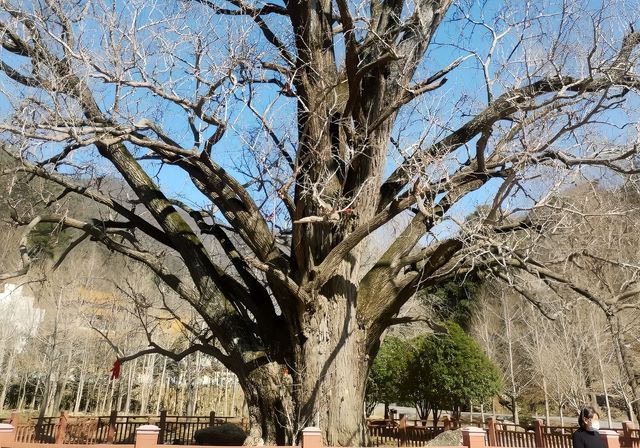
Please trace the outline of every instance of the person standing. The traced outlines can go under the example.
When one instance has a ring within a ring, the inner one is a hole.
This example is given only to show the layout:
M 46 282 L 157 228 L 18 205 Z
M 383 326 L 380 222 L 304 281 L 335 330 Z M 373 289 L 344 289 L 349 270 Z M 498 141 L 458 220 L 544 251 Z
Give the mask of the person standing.
M 572 440 L 573 448 L 604 448 L 604 444 L 598 432 L 600 428 L 599 415 L 593 407 L 589 406 L 581 410 L 578 416 L 579 429 L 573 433 Z

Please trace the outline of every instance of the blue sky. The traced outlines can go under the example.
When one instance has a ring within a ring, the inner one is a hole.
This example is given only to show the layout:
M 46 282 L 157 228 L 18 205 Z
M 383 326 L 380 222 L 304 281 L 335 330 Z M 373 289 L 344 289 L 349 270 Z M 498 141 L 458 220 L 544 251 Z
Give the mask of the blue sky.
M 482 71 L 476 59 L 470 58 L 448 76 L 448 84 L 422 99 L 423 108 L 419 110 L 405 109 L 399 118 L 397 129 L 404 128 L 400 142 L 407 147 L 422 138 L 424 146 L 439 139 L 448 128 L 454 129 L 466 121 L 486 104 Z M 216 38 L 211 40 L 208 64 L 212 66 L 223 62 L 230 54 L 232 41 L 247 46 L 250 53 L 258 54 L 272 50 L 248 18 L 211 18 L 204 8 L 201 16 L 181 16 L 180 25 L 163 25 L 161 21 L 175 12 L 176 4 L 167 8 L 146 5 L 137 21 L 141 26 L 157 21 L 160 25 L 139 32 L 138 37 L 146 41 L 147 49 L 160 48 L 162 38 L 169 40 L 179 36 L 179 29 L 211 29 Z M 450 9 L 444 24 L 440 27 L 417 73 L 417 79 L 423 79 L 457 58 L 469 54 L 461 47 L 472 48 L 484 57 L 489 49 L 488 29 L 460 18 L 462 10 L 454 6 Z M 239 89 L 235 97 L 227 101 L 222 113 L 231 125 L 214 150 L 214 159 L 243 181 L 243 176 L 235 167 L 247 153 L 247 144 L 260 141 L 259 147 L 266 147 L 268 140 L 264 134 L 256 131 L 261 124 L 245 104 L 249 89 Z M 190 148 L 192 141 L 183 110 L 174 104 L 157 101 L 147 90 L 132 91 L 126 101 L 131 109 L 140 108 L 138 116 L 144 116 L 160 123 L 171 137 Z M 271 107 L 269 116 L 279 137 L 289 132 L 288 150 L 295 150 L 295 99 L 280 95 L 276 87 L 263 85 L 255 89 L 260 92 L 253 97 L 253 105 L 260 110 Z M 194 204 L 207 203 L 180 169 L 145 161 L 148 171 L 170 196 L 175 196 Z M 544 17 L 539 23 L 533 22 L 526 31 L 542 48 L 553 40 L 555 34 L 541 35 L 559 25 L 563 19 L 559 2 L 548 1 L 540 4 Z M 519 41 L 516 33 L 506 35 L 495 53 L 495 60 L 508 57 L 512 68 L 515 72 L 524 65 L 522 49 L 528 44 Z M 483 189 L 469 195 L 452 210 L 452 214 L 460 218 L 472 211 L 476 206 L 491 199 L 499 185 L 499 181 L 491 181 Z M 473 20 L 480 21 L 483 17 L 496 24 L 496 32 L 500 33 L 510 23 L 491 19 L 499 14 L 503 3 L 496 1 L 475 2 L 466 10 Z M 184 81 L 177 83 L 177 93 L 190 93 L 194 82 L 185 74 L 184 67 L 159 74 L 158 81 L 168 83 L 177 81 L 172 76 L 185 76 Z M 112 108 L 114 87 L 93 79 L 95 90 L 101 92 L 101 106 L 107 112 Z M 446 165 L 453 169 L 473 153 L 474 141 L 469 146 L 458 149 Z M 113 8 L 121 9 L 120 20 L 123 25 L 132 22 L 126 8 L 133 8 L 132 4 L 117 2 Z M 84 37 L 87 48 L 100 51 L 101 40 L 88 32 Z M 625 133 L 603 124 L 601 131 L 607 139 L 621 138 Z M 168 63 L 162 54 L 150 58 L 149 71 Z M 391 173 L 400 156 L 390 145 L 389 161 L 386 172 Z M 614 17 L 607 22 L 613 37 L 620 37 L 619 19 Z M 17 57 L 8 57 L 2 52 L 3 59 L 19 68 L 25 61 Z M 187 40 L 179 49 L 189 55 L 197 43 Z M 615 112 L 609 117 L 616 123 L 628 118 L 623 112 Z M 436 125 L 423 115 L 425 111 L 433 113 L 441 122 Z M 94 155 L 90 150 L 78 156 L 80 162 L 92 159 Z M 0 95 L 0 115 L 6 117 L 9 112 Z M 335 43 L 339 60 L 344 52 L 339 38 Z M 494 86 L 494 96 L 500 95 L 505 89 L 498 82 Z M 96 21 L 90 20 L 88 25 L 98 32 L 102 31 Z M 601 2 L 591 1 L 584 7 L 595 10 Z M 271 25 L 284 19 L 271 16 L 267 19 Z M 568 59 L 565 69 L 571 71 L 577 69 Z M 3 76 L 0 83 L 6 89 L 11 85 Z M 576 31 L 575 40 L 588 35 L 583 25 L 584 36 Z M 511 23 L 521 18 L 520 13 L 512 16 Z M 511 77 L 503 72 L 502 77 L 509 84 Z M 490 66 L 491 76 L 496 75 L 496 66 Z M 583 14 L 582 24 L 589 22 Z M 208 136 L 216 129 L 210 129 Z

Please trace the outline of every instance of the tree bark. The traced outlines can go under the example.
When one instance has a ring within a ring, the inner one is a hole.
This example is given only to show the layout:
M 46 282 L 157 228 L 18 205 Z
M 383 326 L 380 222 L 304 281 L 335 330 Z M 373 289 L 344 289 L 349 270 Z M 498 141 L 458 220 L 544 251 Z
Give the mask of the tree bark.
M 4 404 L 10 380 L 13 375 L 13 368 L 15 360 L 16 354 L 17 354 L 16 350 L 12 350 L 9 357 L 7 364 L 4 369 L 4 379 L 2 389 L 0 393 L 0 409 L 4 409 Z
M 114 379 L 110 381 L 109 390 L 109 392 L 107 402 L 106 414 L 110 414 L 113 408 L 113 404 L 114 400 L 113 399 L 116 386 L 116 382 L 119 380 Z
M 79 412 L 82 400 L 85 382 L 86 375 L 86 371 L 87 357 L 84 355 L 82 365 L 80 369 L 77 389 L 75 402 L 74 407 L 74 414 Z
M 131 404 L 133 389 L 133 385 L 134 377 L 138 360 L 134 359 L 132 363 L 129 366 L 128 378 L 127 383 L 127 396 L 125 404 L 125 408 L 124 410 L 127 414 L 131 412 Z
M 234 382 L 232 386 L 231 404 L 230 407 L 229 412 L 230 410 L 229 415 L 236 418 L 237 414 L 236 410 L 237 408 L 236 404 L 237 386 L 235 382 Z M 196 386 L 196 392 L 197 390 L 197 384 Z
M 542 381 L 544 397 L 545 415 L 545 425 L 548 426 L 550 425 L 550 417 L 549 396 L 547 382 L 546 378 L 547 377 L 543 376 Z
M 156 399 L 156 408 L 155 413 L 158 414 L 160 412 L 163 399 L 164 389 L 165 377 L 168 358 L 164 357 L 162 370 L 161 372 L 160 381 L 158 387 L 158 391 Z
M 69 349 L 66 362 L 65 367 L 58 376 L 56 391 L 53 402 L 53 411 L 56 412 L 60 411 L 61 404 L 65 394 L 69 376 L 69 372 L 72 359 L 72 351 Z
M 31 397 L 31 401 L 29 402 L 28 409 L 34 409 L 35 407 L 36 398 L 37 396 L 40 384 L 40 380 L 39 377 L 35 379 L 37 380 L 36 381 L 34 389 L 33 394 Z
M 287 433 L 286 428 L 291 428 L 293 421 L 290 411 L 291 407 L 286 405 L 288 400 L 290 403 L 291 391 L 286 388 L 283 379 L 284 369 L 278 363 L 270 362 L 256 368 L 244 375 L 237 375 L 243 388 L 248 407 L 249 421 L 249 432 L 245 444 L 254 446 L 265 445 L 280 445 L 291 444 L 291 432 Z
M 26 373 L 25 372 L 24 379 L 21 383 L 20 392 L 20 396 L 18 401 L 17 408 L 18 412 L 21 412 L 24 408 L 26 397 L 27 391 L 27 387 L 29 375 L 30 374 Z
M 602 360 L 602 356 L 598 332 L 595 324 L 593 315 L 591 315 L 591 322 L 593 337 L 595 343 L 596 351 L 596 356 L 598 360 L 599 370 L 603 391 L 605 398 L 605 403 L 607 415 L 608 428 L 612 428 L 613 426 L 611 411 L 609 400 L 608 388 L 606 382 L 605 373 Z
M 509 394 L 512 404 L 512 415 L 514 423 L 517 425 L 519 424 L 519 413 L 517 400 L 518 396 L 518 387 L 515 376 L 514 356 L 512 330 L 512 318 L 509 313 L 507 301 L 503 294 L 502 301 L 502 305 L 503 317 L 505 325 L 505 335 L 508 351 L 508 362 L 509 380 L 511 389 Z
M 224 380 L 224 402 L 223 415 L 229 415 L 228 412 L 228 388 L 229 386 L 228 375 L 225 375 Z
M 300 407 L 300 428 L 311 425 L 320 427 L 324 432 L 324 438 L 328 446 L 356 446 L 366 441 L 366 427 L 364 423 L 364 408 L 366 379 L 368 372 L 368 355 L 366 343 L 366 333 L 361 327 L 353 298 L 349 296 L 355 293 L 344 270 L 341 277 L 334 281 L 333 289 L 342 293 L 332 295 L 330 299 L 319 296 L 315 311 L 303 317 L 303 333 L 305 340 L 296 353 L 297 362 L 294 383 L 301 384 L 300 393 L 296 400 Z
M 57 371 L 55 376 L 55 380 L 51 384 L 51 388 L 48 395 L 47 402 L 48 403 L 46 407 L 45 415 L 52 415 L 54 412 L 53 408 L 54 404 L 54 399 L 58 390 L 59 386 L 59 382 L 58 381 L 60 373 Z
M 640 388 L 634 372 L 631 366 L 630 358 L 623 340 L 623 335 L 620 328 L 620 317 L 612 314 L 607 316 L 610 332 L 614 343 L 614 347 L 620 371 L 626 379 L 631 392 L 631 404 L 630 409 L 636 417 L 640 415 L 640 398 L 639 394 Z
M 43 397 L 42 402 L 40 403 L 37 423 L 35 428 L 36 440 L 42 440 L 43 434 L 43 427 L 45 414 L 47 410 L 50 399 L 51 389 L 52 383 L 53 367 L 51 364 L 48 369 L 47 376 L 44 384 Z
M 184 404 L 185 386 L 186 388 L 185 381 L 185 374 L 184 369 L 180 368 L 177 385 L 176 396 L 176 413 L 180 414 L 184 413 L 185 408 Z
M 347 301 L 319 299 L 319 306 L 303 317 L 302 343 L 295 349 L 295 363 L 289 366 L 274 362 L 266 363 L 245 374 L 239 372 L 238 377 L 247 401 L 250 424 L 250 432 L 245 444 L 295 444 L 305 426 L 319 426 L 323 432 L 323 438 L 329 446 L 356 446 L 367 440 L 367 434 L 364 416 L 365 381 L 368 371 L 368 354 L 366 348 L 366 334 L 358 323 L 356 309 Z
M 151 354 L 144 357 L 144 361 L 142 370 L 143 372 L 141 388 L 140 393 L 140 415 L 146 415 L 148 411 L 148 407 L 150 391 L 150 387 L 152 383 L 153 379 L 153 373 L 155 361 L 155 354 Z
M 91 393 L 88 395 L 86 400 L 85 401 L 84 412 L 85 414 L 89 412 L 90 407 L 92 399 L 93 400 L 95 400 L 96 405 L 95 412 L 97 415 L 98 399 L 98 381 L 94 379 L 93 384 L 93 385 L 91 389 Z

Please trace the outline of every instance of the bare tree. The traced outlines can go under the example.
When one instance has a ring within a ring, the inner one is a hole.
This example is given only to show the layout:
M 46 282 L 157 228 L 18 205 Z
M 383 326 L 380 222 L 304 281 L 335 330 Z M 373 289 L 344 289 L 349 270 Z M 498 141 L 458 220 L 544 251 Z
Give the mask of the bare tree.
M 599 375 L 605 397 L 608 401 L 607 386 L 602 361 L 608 351 L 612 353 L 621 377 L 626 379 L 630 403 L 638 399 L 639 387 L 636 379 L 638 368 L 630 356 L 631 342 L 636 334 L 634 322 L 637 318 L 640 305 L 638 283 L 639 267 L 636 252 L 631 248 L 637 244 L 637 224 L 633 218 L 638 209 L 637 190 L 628 186 L 605 189 L 586 185 L 568 194 L 557 205 L 557 209 L 563 209 L 563 228 L 571 231 L 571 236 L 560 230 L 553 236 L 549 236 L 544 245 L 548 254 L 546 263 L 558 271 L 561 277 L 556 286 L 564 296 L 582 300 L 591 306 L 580 320 L 579 325 L 592 334 L 589 350 L 591 354 L 598 353 L 597 359 L 588 360 L 594 379 Z M 584 291 L 576 292 L 572 285 L 584 284 Z M 606 329 L 605 339 L 601 334 L 601 329 Z
M 638 336 L 634 325 L 640 305 L 637 283 L 638 273 L 637 255 L 633 249 L 637 244 L 637 224 L 632 217 L 637 213 L 638 193 L 633 185 L 599 184 L 584 182 L 578 186 L 566 191 L 529 216 L 539 229 L 516 241 L 510 239 L 509 247 L 520 246 L 518 252 L 529 259 L 529 269 L 493 271 L 550 321 L 536 322 L 541 316 L 530 315 L 526 321 L 531 325 L 531 356 L 538 369 L 552 369 L 539 373 L 554 381 L 555 400 L 561 410 L 565 404 L 577 412 L 586 402 L 598 407 L 597 393 L 603 397 L 610 418 L 609 388 L 612 383 L 625 400 L 630 419 L 637 394 L 637 366 L 630 355 L 635 348 L 634 339 Z M 551 338 L 538 351 L 536 331 L 552 324 Z
M 52 211 L 16 207 L 14 218 L 28 232 L 39 223 L 53 223 L 76 234 L 70 248 L 90 240 L 142 263 L 198 313 L 207 330 L 194 329 L 191 346 L 176 352 L 151 340 L 149 349 L 121 357 L 125 360 L 153 352 L 179 359 L 198 351 L 214 356 L 238 376 L 247 401 L 251 428 L 247 443 L 282 443 L 295 438 L 302 426 L 319 424 L 329 445 L 357 445 L 366 441 L 363 407 L 368 366 L 401 306 L 422 286 L 438 284 L 478 268 L 507 265 L 541 274 L 543 270 L 493 238 L 528 226 L 504 215 L 538 203 L 588 165 L 623 173 L 632 172 L 637 138 L 627 123 L 636 123 L 625 107 L 638 88 L 636 49 L 640 35 L 627 27 L 638 9 L 613 1 L 595 8 L 578 1 L 504 4 L 442 1 L 289 1 L 282 3 L 206 0 L 187 2 L 86 0 L 81 2 L 1 0 L 0 9 L 2 96 L 8 100 L 0 126 L 6 151 L 18 164 L 2 171 L 7 175 L 27 173 L 62 187 L 43 201 Z M 487 195 L 490 210 L 483 220 L 454 231 L 458 213 L 479 195 Z M 56 205 L 69 195 L 80 195 L 100 205 L 94 216 L 72 216 Z M 361 257 L 376 230 L 390 233 L 399 220 L 405 222 L 366 266 Z M 25 238 L 20 246 L 22 265 L 0 278 L 25 274 L 33 261 Z M 114 188 L 110 178 L 122 179 L 127 188 Z M 216 255 L 212 238 L 225 255 Z M 602 146 L 599 134 L 611 138 Z
M 528 324 L 531 320 L 526 308 L 516 294 L 511 293 L 498 282 L 488 282 L 479 290 L 478 295 L 475 316 L 473 320 L 471 331 L 475 338 L 480 341 L 489 356 L 501 370 L 503 378 L 504 397 L 501 401 L 512 413 L 513 423 L 520 424 L 521 399 L 536 381 L 536 376 L 532 370 L 536 368 L 535 359 L 531 358 L 528 350 L 528 343 L 532 337 Z

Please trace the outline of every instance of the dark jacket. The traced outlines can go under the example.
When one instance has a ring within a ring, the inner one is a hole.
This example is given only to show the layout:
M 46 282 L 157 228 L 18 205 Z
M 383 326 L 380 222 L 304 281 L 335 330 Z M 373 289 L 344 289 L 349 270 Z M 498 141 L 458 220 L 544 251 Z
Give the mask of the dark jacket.
M 592 431 L 581 428 L 574 432 L 572 438 L 573 448 L 604 448 L 604 444 L 599 433 L 596 431 Z

